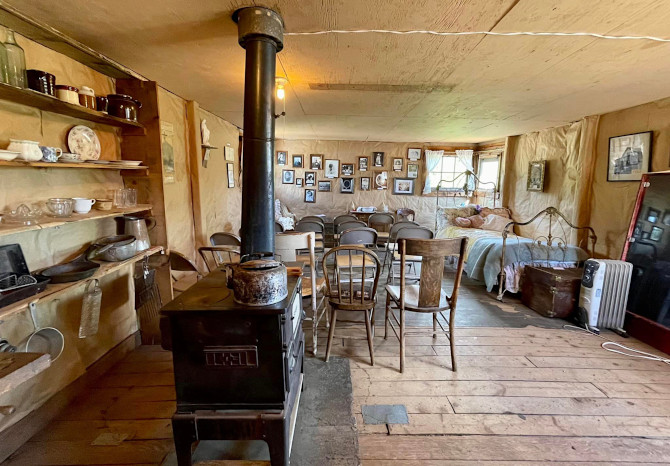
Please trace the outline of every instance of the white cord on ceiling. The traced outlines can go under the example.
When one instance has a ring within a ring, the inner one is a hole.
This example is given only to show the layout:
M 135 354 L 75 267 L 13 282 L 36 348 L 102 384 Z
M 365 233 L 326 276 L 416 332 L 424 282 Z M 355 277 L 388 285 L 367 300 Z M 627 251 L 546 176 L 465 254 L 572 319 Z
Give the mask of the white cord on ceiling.
M 425 30 L 417 30 L 403 31 L 376 29 L 365 29 L 363 30 L 328 30 L 308 32 L 285 32 L 283 36 L 304 36 L 334 34 L 349 34 L 376 33 L 402 35 L 423 34 L 441 36 L 457 36 L 480 35 L 503 36 L 548 36 L 571 37 L 591 37 L 600 39 L 619 40 L 644 40 L 667 43 L 670 39 L 662 38 L 651 36 L 627 36 L 613 35 L 585 32 L 509 32 L 475 31 L 444 32 Z

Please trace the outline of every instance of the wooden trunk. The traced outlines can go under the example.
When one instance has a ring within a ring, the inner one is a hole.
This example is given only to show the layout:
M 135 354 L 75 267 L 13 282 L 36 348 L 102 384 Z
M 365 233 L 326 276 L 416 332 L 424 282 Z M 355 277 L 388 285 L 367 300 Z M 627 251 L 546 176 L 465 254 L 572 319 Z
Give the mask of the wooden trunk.
M 552 318 L 568 318 L 577 307 L 583 269 L 556 269 L 548 267 L 541 267 L 525 266 L 521 287 L 523 304 L 544 316 Z

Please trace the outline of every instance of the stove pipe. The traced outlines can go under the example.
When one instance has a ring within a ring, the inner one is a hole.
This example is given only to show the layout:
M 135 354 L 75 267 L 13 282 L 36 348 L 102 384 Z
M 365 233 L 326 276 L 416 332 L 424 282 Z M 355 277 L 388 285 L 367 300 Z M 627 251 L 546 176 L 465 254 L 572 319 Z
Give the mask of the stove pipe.
M 253 253 L 274 252 L 274 171 L 275 101 L 274 96 L 275 82 L 276 54 L 283 49 L 283 20 L 277 12 L 263 7 L 248 7 L 237 10 L 233 15 L 233 19 L 238 25 L 238 42 L 246 51 L 244 106 L 242 193 L 241 250 L 242 257 Z

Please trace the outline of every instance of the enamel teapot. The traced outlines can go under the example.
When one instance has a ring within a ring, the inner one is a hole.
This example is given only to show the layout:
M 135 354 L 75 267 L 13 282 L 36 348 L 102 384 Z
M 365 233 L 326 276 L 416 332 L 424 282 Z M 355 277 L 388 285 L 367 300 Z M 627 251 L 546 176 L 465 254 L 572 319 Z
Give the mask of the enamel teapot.
M 43 154 L 39 146 L 39 143 L 35 141 L 23 140 L 10 139 L 10 143 L 6 150 L 12 151 L 20 153 L 19 154 L 18 158 L 27 161 L 31 162 L 35 162 L 41 160 L 43 156 Z

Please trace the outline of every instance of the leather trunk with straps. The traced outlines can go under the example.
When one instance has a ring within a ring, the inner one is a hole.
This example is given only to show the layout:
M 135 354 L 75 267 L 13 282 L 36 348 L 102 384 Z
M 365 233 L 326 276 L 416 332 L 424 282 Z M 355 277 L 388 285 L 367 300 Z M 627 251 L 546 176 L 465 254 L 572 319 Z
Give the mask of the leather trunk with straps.
M 549 267 L 543 267 L 525 266 L 521 284 L 522 303 L 545 317 L 556 318 L 568 318 L 577 308 L 583 268 L 561 269 L 556 269 Z

